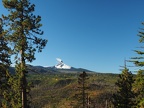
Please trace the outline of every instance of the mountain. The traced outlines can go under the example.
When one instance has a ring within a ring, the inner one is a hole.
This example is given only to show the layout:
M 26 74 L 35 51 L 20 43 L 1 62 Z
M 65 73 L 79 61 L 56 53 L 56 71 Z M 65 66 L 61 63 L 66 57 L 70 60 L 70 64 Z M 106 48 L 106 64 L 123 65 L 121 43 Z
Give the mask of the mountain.
M 54 66 L 48 67 L 39 66 L 27 65 L 29 73 L 31 74 L 36 73 L 38 74 L 43 73 L 51 74 L 66 73 L 71 73 L 84 72 L 82 71 L 89 72 L 94 72 L 83 68 L 76 68 L 68 65 L 64 63 L 61 59 L 58 58 L 56 59 L 58 63 Z M 13 73 L 14 73 L 14 67 L 10 67 L 10 72 Z
M 92 71 L 82 68 L 76 68 L 68 65 L 63 62 L 60 58 L 56 58 L 56 59 L 58 63 L 56 65 L 51 67 L 47 67 L 48 70 L 51 70 L 61 72 L 81 72 L 85 71 L 88 72 L 92 72 Z
M 56 74 L 67 73 L 71 73 L 84 72 L 82 71 L 89 72 L 94 72 L 83 68 L 76 68 L 72 67 L 69 69 L 56 68 L 55 66 L 50 67 L 36 66 L 31 65 L 27 65 L 29 73 L 32 74 L 36 73 L 37 74 L 45 73 L 48 74 Z M 15 71 L 14 67 L 10 67 L 10 69 L 9 69 L 11 73 L 13 73 L 14 75 Z

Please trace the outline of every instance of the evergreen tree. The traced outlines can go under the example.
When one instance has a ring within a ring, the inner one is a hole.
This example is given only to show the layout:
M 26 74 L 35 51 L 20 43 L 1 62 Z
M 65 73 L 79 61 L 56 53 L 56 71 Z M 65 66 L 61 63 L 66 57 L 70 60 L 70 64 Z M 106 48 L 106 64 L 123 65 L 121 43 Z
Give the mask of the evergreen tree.
M 136 99 L 137 105 L 138 107 L 140 103 L 142 104 L 144 97 L 143 93 L 144 95 L 144 84 L 143 86 L 144 82 L 144 72 L 143 68 L 144 64 L 144 55 L 143 57 L 144 53 L 143 49 L 144 47 L 142 46 L 140 47 L 139 48 L 139 49 L 133 51 L 137 54 L 137 57 L 132 57 L 131 59 L 131 63 L 132 61 L 135 65 L 135 66 L 139 68 L 139 70 L 136 76 L 136 80 L 134 86 L 134 91 L 135 91 L 137 95 Z M 139 43 L 142 44 L 144 43 L 144 30 L 142 27 L 139 32 L 138 33 L 139 39 Z M 142 22 L 142 26 L 144 25 L 144 22 Z
M 8 101 L 9 101 L 10 96 L 8 96 L 10 88 L 10 85 L 8 83 L 10 76 L 9 70 L 8 69 L 11 63 L 10 61 L 10 57 L 9 53 L 10 49 L 7 45 L 7 41 L 6 43 L 4 36 L 6 34 L 3 34 L 3 26 L 2 19 L 0 19 L 0 106 L 3 107 L 9 107 L 9 105 L 10 105 Z
M 124 69 L 122 72 L 119 76 L 119 78 L 116 83 L 116 85 L 118 89 L 116 93 L 114 94 L 113 95 L 113 103 L 115 108 L 132 108 L 130 107 L 134 106 L 134 102 L 133 100 L 135 95 L 134 94 L 132 90 L 132 85 L 134 81 L 132 73 L 130 72 L 129 71 L 126 67 L 126 65 Z
M 135 92 L 136 96 L 135 101 L 136 99 L 136 104 L 138 108 L 140 107 L 144 107 L 144 73 L 143 75 L 144 71 L 143 70 L 139 70 L 136 76 L 136 77 L 135 81 L 133 85 L 133 91 Z
M 15 56 L 16 72 L 18 78 L 16 79 L 19 80 L 17 83 L 19 87 L 16 87 L 20 90 L 16 92 L 22 94 L 16 95 L 21 97 L 21 99 L 19 98 L 17 98 L 21 100 L 21 107 L 24 108 L 28 108 L 27 95 L 27 90 L 28 86 L 26 77 L 27 71 L 26 62 L 33 62 L 31 61 L 35 60 L 35 53 L 36 51 L 41 52 L 42 50 L 45 46 L 47 42 L 47 40 L 37 37 L 37 35 L 43 35 L 43 31 L 39 30 L 42 25 L 41 23 L 40 25 L 41 18 L 40 16 L 36 16 L 33 14 L 35 7 L 35 5 L 30 3 L 30 0 L 2 0 L 4 7 L 9 11 L 9 15 L 6 16 L 2 15 L 3 19 L 5 22 L 4 24 L 8 29 L 3 32 L 7 34 L 5 37 L 11 46 L 12 51 Z
M 87 105 L 88 93 L 86 91 L 88 88 L 87 82 L 88 76 L 86 72 L 84 70 L 83 73 L 80 74 L 78 78 L 78 82 L 79 86 L 78 88 L 80 92 L 77 94 L 76 94 L 78 99 L 79 105 L 76 107 L 80 106 L 78 107 L 82 106 L 82 108 L 87 108 L 88 106 Z

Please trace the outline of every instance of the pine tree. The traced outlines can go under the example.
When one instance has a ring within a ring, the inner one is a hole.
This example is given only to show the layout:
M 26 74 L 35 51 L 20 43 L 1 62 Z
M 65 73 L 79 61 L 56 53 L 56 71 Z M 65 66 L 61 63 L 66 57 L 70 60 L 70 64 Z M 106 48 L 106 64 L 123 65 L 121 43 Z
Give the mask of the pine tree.
M 134 50 L 134 53 L 135 51 L 138 55 L 138 57 L 134 57 L 130 58 L 133 60 L 131 60 L 135 65 L 139 67 L 143 67 L 144 65 L 144 59 L 143 61 L 144 57 L 143 58 L 144 53 L 143 48 L 144 48 L 143 46 L 139 47 L 139 48 L 143 50 Z M 139 43 L 143 43 L 144 41 L 144 29 L 143 28 L 139 29 L 142 30 L 138 32 L 138 36 L 140 37 L 139 42 Z M 144 25 L 144 22 L 142 22 L 142 25 Z
M 20 80 L 16 82 L 21 86 L 16 88 L 19 88 L 18 94 L 19 92 L 22 93 L 18 95 L 21 96 L 21 106 L 22 108 L 26 108 L 28 107 L 27 96 L 27 90 L 28 86 L 26 76 L 27 72 L 26 62 L 33 62 L 31 61 L 35 60 L 35 53 L 36 51 L 41 52 L 44 47 L 46 46 L 47 40 L 37 37 L 37 35 L 43 35 L 43 31 L 39 30 L 42 25 L 41 23 L 40 25 L 41 18 L 40 16 L 36 16 L 33 14 L 35 7 L 35 5 L 30 3 L 30 1 L 28 0 L 3 0 L 3 4 L 5 8 L 9 11 L 9 15 L 6 16 L 2 15 L 3 19 L 5 22 L 4 24 L 8 29 L 4 31 L 7 35 L 5 37 L 11 46 L 12 51 L 15 56 L 15 61 L 16 67 L 18 67 L 16 71 L 17 73 L 17 81 L 18 79 Z
M 88 93 L 86 91 L 88 88 L 87 82 L 88 78 L 88 76 L 86 72 L 84 70 L 83 73 L 80 74 L 78 78 L 78 83 L 79 87 L 78 88 L 80 92 L 77 94 L 76 95 L 78 99 L 79 105 L 77 106 L 82 106 L 82 108 L 87 108 L 88 107 L 87 104 Z
M 136 76 L 135 83 L 134 81 L 133 88 L 134 93 L 135 91 L 136 97 L 135 98 L 137 107 L 139 108 L 140 107 L 144 107 L 144 73 L 143 75 L 144 71 L 143 70 L 139 70 Z
M 7 94 L 9 94 L 10 86 L 8 83 L 10 76 L 10 74 L 8 68 L 9 68 L 11 63 L 10 61 L 10 57 L 9 53 L 10 49 L 8 46 L 6 41 L 5 40 L 4 35 L 6 34 L 3 34 L 3 26 L 2 19 L 0 19 L 0 106 L 3 107 L 9 107 L 10 105 L 9 100 L 10 96 Z
M 126 67 L 127 66 L 125 66 L 122 72 L 119 76 L 119 78 L 116 83 L 116 85 L 118 89 L 116 93 L 114 94 L 113 95 L 113 103 L 115 108 L 132 108 L 130 107 L 134 106 L 134 100 L 133 100 L 135 95 L 134 94 L 132 90 L 132 85 L 134 81 L 132 73 L 130 72 L 129 71 Z
M 142 102 L 144 103 L 143 101 L 144 97 L 144 92 L 143 87 L 144 89 L 143 85 L 144 87 L 143 83 L 144 85 L 144 72 L 143 68 L 144 64 L 144 55 L 143 57 L 144 53 L 143 49 L 144 47 L 143 46 L 139 47 L 139 49 L 133 51 L 137 54 L 137 57 L 132 57 L 131 59 L 131 63 L 132 61 L 135 65 L 135 66 L 139 68 L 139 69 L 136 76 L 136 80 L 134 86 L 134 91 L 135 91 L 137 95 L 136 99 L 137 103 L 137 105 L 138 107 L 141 102 Z M 138 31 L 139 43 L 142 44 L 144 43 L 144 30 L 142 27 L 139 32 Z M 144 25 L 144 22 L 142 22 L 142 26 Z

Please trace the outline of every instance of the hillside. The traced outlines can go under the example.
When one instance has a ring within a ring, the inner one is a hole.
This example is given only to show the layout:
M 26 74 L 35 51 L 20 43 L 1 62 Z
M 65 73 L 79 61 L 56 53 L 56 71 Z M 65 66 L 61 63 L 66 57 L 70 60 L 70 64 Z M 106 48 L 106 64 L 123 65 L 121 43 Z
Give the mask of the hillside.
M 29 74 L 28 77 L 29 81 L 32 81 L 34 86 L 31 90 L 30 95 L 31 93 L 31 98 L 32 102 L 31 103 L 33 108 L 71 108 L 77 105 L 77 99 L 75 96 L 78 91 L 78 85 L 77 80 L 80 73 L 80 72 L 75 71 L 71 72 L 62 72 L 62 69 L 61 72 L 56 72 L 56 74 L 43 73 L 33 74 Z M 104 108 L 107 103 L 109 103 L 110 106 L 111 96 L 115 90 L 115 83 L 118 75 L 112 74 L 105 74 L 90 72 L 89 72 L 87 73 L 89 78 L 88 81 L 89 88 L 87 92 L 89 97 L 90 97 L 90 106 L 93 108 Z
M 51 74 L 66 73 L 78 73 L 84 71 L 88 72 L 92 72 L 92 71 L 82 68 L 77 68 L 71 67 L 71 69 L 63 69 L 55 68 L 54 66 L 50 67 L 36 66 L 31 65 L 27 65 L 28 70 L 29 74 L 45 74 L 43 73 L 47 74 Z M 10 69 L 9 69 L 11 73 L 13 73 L 14 75 L 15 71 L 14 67 L 10 67 Z

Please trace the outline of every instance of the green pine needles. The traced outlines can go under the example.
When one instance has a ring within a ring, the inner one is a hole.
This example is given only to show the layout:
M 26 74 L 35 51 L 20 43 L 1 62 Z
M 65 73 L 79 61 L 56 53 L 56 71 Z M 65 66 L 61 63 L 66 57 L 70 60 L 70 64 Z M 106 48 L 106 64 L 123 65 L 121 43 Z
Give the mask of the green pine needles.
M 87 82 L 88 78 L 88 75 L 84 70 L 83 73 L 80 74 L 78 78 L 78 89 L 79 93 L 77 95 L 76 93 L 77 100 L 78 98 L 78 103 L 77 107 L 87 108 L 88 106 L 88 92 L 87 94 L 88 86 Z
M 0 107 L 10 107 L 10 101 L 9 103 L 10 95 L 8 95 L 10 91 L 8 90 L 12 89 L 10 87 L 9 81 L 10 77 L 11 77 L 9 72 L 8 69 L 11 63 L 10 58 L 10 54 L 9 56 L 10 48 L 6 45 L 8 44 L 5 40 L 4 36 L 5 36 L 3 33 L 3 24 L 1 19 L 0 30 Z
M 133 91 L 132 90 L 132 85 L 134 82 L 133 76 L 131 72 L 129 72 L 129 70 L 125 67 L 121 74 L 120 73 L 119 78 L 117 82 L 116 83 L 117 89 L 118 87 L 117 91 L 113 96 L 113 102 L 112 100 L 114 107 L 115 108 L 132 108 L 133 105 L 134 107 L 134 98 L 135 96 Z
M 15 75 L 10 77 L 9 83 L 11 83 L 11 87 L 12 91 L 11 95 L 13 98 L 11 105 L 15 104 L 15 107 L 20 108 L 18 107 L 27 108 L 29 107 L 27 99 L 29 87 L 28 88 L 28 83 L 26 77 L 27 72 L 28 74 L 26 63 L 35 60 L 35 53 L 36 51 L 41 52 L 44 47 L 46 46 L 47 40 L 43 39 L 40 37 L 37 36 L 39 35 L 43 35 L 43 30 L 42 32 L 40 28 L 42 25 L 40 22 L 42 17 L 34 15 L 33 13 L 35 10 L 35 5 L 30 3 L 30 1 L 28 0 L 2 0 L 4 6 L 9 12 L 8 16 L 2 15 L 3 27 L 7 29 L 3 30 L 1 34 L 3 35 L 4 39 L 8 44 L 11 50 L 11 55 L 13 55 L 15 57 L 16 71 Z
M 131 59 L 131 63 L 132 61 L 135 65 L 135 66 L 139 68 L 138 72 L 137 73 L 135 81 L 133 85 L 133 89 L 136 95 L 135 102 L 136 100 L 136 105 L 138 108 L 140 107 L 144 107 L 144 72 L 143 68 L 144 64 L 144 52 L 143 48 L 144 48 L 142 45 L 138 50 L 134 50 L 134 51 L 137 55 L 137 57 L 132 57 Z M 139 32 L 138 33 L 139 39 L 139 43 L 142 44 L 144 43 L 144 29 L 142 28 L 141 28 Z M 142 26 L 144 25 L 143 21 L 142 23 Z

